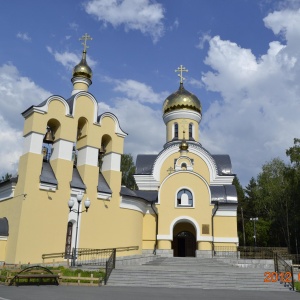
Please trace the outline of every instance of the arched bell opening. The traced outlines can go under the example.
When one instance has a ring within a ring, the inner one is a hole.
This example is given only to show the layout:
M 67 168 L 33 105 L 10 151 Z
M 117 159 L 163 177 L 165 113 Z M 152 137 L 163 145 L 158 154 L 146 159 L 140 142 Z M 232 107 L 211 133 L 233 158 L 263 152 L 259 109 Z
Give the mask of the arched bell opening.
M 42 147 L 43 160 L 45 161 L 49 161 L 52 153 L 53 151 L 53 145 L 55 141 L 59 138 L 60 132 L 60 123 L 58 120 L 54 119 L 50 119 L 47 123 L 45 137 L 44 135 Z
M 99 170 L 101 170 L 102 165 L 103 163 L 103 159 L 106 153 L 110 153 L 112 150 L 112 138 L 108 135 L 106 134 L 102 136 L 100 150 L 99 148 L 98 161 Z
M 174 255 L 174 257 L 195 257 L 196 255 L 196 230 L 194 226 L 190 223 L 186 222 L 180 222 L 175 225 L 173 231 L 173 238 L 172 247 Z

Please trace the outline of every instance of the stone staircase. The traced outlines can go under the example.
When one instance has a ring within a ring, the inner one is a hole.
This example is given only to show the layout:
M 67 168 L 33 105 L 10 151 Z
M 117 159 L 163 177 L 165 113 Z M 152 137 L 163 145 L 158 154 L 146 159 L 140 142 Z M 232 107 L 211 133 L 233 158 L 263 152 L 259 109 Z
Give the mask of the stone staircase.
M 161 287 L 213 289 L 255 290 L 268 291 L 289 291 L 289 288 L 278 282 L 264 282 L 265 277 L 264 272 L 268 271 L 272 272 L 275 270 L 271 267 L 268 269 L 260 267 L 252 268 L 240 268 L 233 264 L 230 260 L 218 259 L 187 257 L 183 258 L 177 257 L 158 257 L 152 261 L 140 265 L 132 266 L 119 266 L 113 270 L 107 285 L 112 286 Z

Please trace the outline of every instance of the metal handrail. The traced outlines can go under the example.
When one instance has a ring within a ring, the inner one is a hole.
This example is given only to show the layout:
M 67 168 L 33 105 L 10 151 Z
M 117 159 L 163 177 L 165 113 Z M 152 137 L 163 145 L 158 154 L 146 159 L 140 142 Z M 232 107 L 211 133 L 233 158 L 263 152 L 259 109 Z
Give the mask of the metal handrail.
M 285 286 L 289 286 L 290 288 L 290 289 L 294 290 L 294 281 L 293 270 L 293 266 L 288 263 L 279 253 L 275 252 L 274 259 L 275 273 L 276 271 L 278 275 L 279 274 L 283 273 L 284 276 L 278 276 L 281 282 L 279 283 L 284 283 Z M 291 280 L 292 281 L 286 282 L 281 281 L 283 277 L 285 278 L 287 273 L 288 275 L 289 273 Z
M 77 251 L 77 255 L 83 254 L 87 254 L 92 253 L 90 254 L 95 254 L 107 251 L 112 251 L 110 250 L 116 249 L 116 252 L 121 252 L 137 250 L 139 249 L 139 246 L 129 246 L 127 247 L 122 247 L 112 248 L 100 249 L 82 248 L 77 248 L 76 253 Z M 58 253 L 54 253 L 42 254 L 42 259 L 57 258 L 64 258 L 65 256 L 65 252 L 56 252 Z
M 104 283 L 106 285 L 112 271 L 115 267 L 116 255 L 116 249 L 113 249 L 113 250 L 109 258 L 106 262 L 105 274 Z

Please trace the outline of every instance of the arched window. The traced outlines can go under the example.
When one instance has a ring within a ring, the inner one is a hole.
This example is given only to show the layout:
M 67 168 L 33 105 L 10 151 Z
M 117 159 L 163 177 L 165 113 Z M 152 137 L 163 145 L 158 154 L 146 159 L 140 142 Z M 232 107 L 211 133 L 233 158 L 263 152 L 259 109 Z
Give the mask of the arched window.
M 174 126 L 174 138 L 177 139 L 178 139 L 178 123 L 175 123 Z
M 193 196 L 191 192 L 189 190 L 185 189 L 181 189 L 177 194 L 177 206 L 179 207 L 186 206 L 190 207 L 193 206 Z
M 182 163 L 181 166 L 182 171 L 183 170 L 187 170 L 187 164 L 186 163 Z
M 193 139 L 193 125 L 191 122 L 189 125 L 189 139 Z

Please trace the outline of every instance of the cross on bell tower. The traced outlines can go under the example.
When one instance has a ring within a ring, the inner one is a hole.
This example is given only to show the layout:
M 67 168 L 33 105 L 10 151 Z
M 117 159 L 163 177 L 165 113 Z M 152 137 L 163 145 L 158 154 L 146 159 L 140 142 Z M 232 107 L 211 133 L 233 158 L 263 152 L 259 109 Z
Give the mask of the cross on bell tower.
M 178 67 L 175 71 L 175 72 L 179 72 L 181 73 L 177 75 L 180 77 L 180 84 L 183 84 L 183 80 L 185 80 L 185 78 L 183 76 L 183 72 L 188 72 L 188 70 L 184 67 L 182 66 L 184 65 L 180 65 L 180 67 Z
M 81 44 L 84 46 L 83 52 L 86 52 L 87 48 L 89 48 L 89 45 L 88 47 L 86 43 L 88 39 L 89 40 L 92 40 L 92 37 L 86 33 L 78 40 L 82 40 L 85 41 Z

